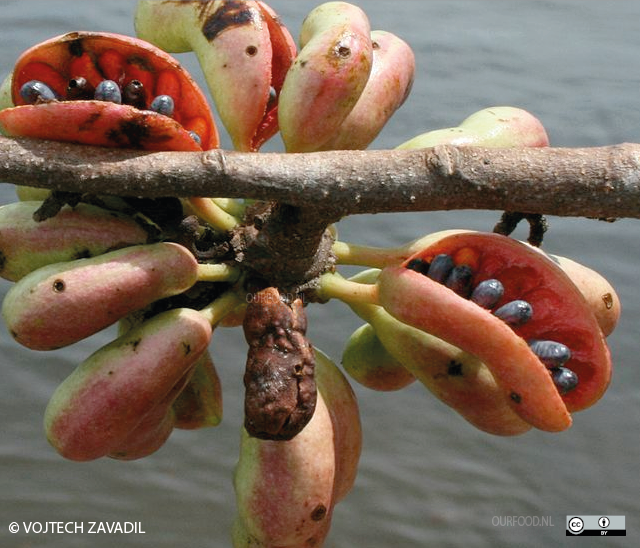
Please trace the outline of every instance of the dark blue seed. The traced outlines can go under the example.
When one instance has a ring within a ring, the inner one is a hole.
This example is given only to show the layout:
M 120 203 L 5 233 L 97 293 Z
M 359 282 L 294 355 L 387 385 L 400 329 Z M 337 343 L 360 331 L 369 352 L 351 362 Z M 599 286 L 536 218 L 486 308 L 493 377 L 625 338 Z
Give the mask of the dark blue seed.
M 504 288 L 501 282 L 496 279 L 488 279 L 479 283 L 473 291 L 470 298 L 471 301 L 486 309 L 490 309 L 497 305 L 504 293 Z
M 189 131 L 190 136 L 191 136 L 198 145 L 201 145 L 201 139 L 199 135 L 194 131 Z
M 172 116 L 174 111 L 174 102 L 171 96 L 167 95 L 160 95 L 155 97 L 152 101 L 149 109 L 166 116 Z
M 515 327 L 516 326 L 522 325 L 531 319 L 533 312 L 532 306 L 527 301 L 521 300 L 515 300 L 507 303 L 502 306 L 495 311 L 494 314 L 508 324 Z
M 121 104 L 122 102 L 122 98 L 120 89 L 117 83 L 111 80 L 102 80 L 96 87 L 94 97 L 97 100 L 111 102 Z
M 435 256 L 431 263 L 427 273 L 427 276 L 433 280 L 440 283 L 444 283 L 454 266 L 451 256 L 444 254 L 440 254 Z
M 549 368 L 556 368 L 564 365 L 571 357 L 571 350 L 565 345 L 556 341 L 546 340 L 534 340 L 529 342 L 529 345 L 532 351 L 540 360 L 543 364 Z
M 473 270 L 467 265 L 456 265 L 451 271 L 447 277 L 445 282 L 445 286 L 464 298 L 468 298 L 471 292 L 471 288 L 473 277 Z
M 575 372 L 565 367 L 558 367 L 550 370 L 553 381 L 560 394 L 563 395 L 577 387 L 579 380 Z
M 21 86 L 20 91 L 20 95 L 25 102 L 31 104 L 35 104 L 41 102 L 48 102 L 56 100 L 56 96 L 52 89 L 41 81 L 31 80 Z
M 424 274 L 426 274 L 429 268 L 429 263 L 420 258 L 415 258 L 408 262 L 405 268 Z

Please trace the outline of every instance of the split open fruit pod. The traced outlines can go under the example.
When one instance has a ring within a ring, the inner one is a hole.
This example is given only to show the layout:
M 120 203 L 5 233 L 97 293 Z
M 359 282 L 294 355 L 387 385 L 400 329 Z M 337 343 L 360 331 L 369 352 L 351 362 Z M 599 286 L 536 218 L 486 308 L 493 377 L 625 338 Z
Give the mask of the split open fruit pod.
M 7 135 L 73 142 L 90 145 L 158 150 L 194 151 L 219 147 L 219 137 L 211 111 L 203 93 L 185 69 L 171 56 L 147 42 L 120 34 L 85 32 L 73 32 L 45 41 L 24 52 L 17 62 L 12 77 L 12 99 L 15 107 L 0 111 L 0 130 Z
M 446 236 L 412 256 L 401 265 L 383 269 L 378 280 L 379 301 L 390 314 L 405 323 L 423 330 L 480 358 L 488 367 L 512 408 L 522 418 L 540 430 L 563 431 L 571 425 L 570 413 L 591 406 L 602 396 L 609 383 L 611 372 L 611 360 L 605 338 L 589 305 L 578 288 L 556 263 L 538 251 L 511 238 L 495 234 L 469 232 Z

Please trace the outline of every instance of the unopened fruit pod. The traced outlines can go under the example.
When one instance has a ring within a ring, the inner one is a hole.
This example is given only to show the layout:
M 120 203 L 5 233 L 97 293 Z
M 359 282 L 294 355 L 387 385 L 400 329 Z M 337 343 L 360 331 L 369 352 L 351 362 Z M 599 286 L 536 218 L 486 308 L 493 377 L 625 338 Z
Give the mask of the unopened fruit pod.
M 355 482 L 362 445 L 362 429 L 357 398 L 348 380 L 332 360 L 320 350 L 315 349 L 316 365 L 315 376 L 319 391 L 322 396 L 329 411 L 333 426 L 333 436 L 336 464 L 333 499 L 335 504 L 341 501 L 351 490 Z
M 218 426 L 222 420 L 223 412 L 223 394 L 220 379 L 209 351 L 205 351 L 195 365 L 192 375 L 173 403 L 173 409 L 175 416 L 175 427 L 182 429 L 193 429 Z
M 334 431 L 331 415 L 321 394 L 319 394 L 314 414 L 303 430 L 292 439 L 287 441 L 265 440 L 251 437 L 243 427 L 240 445 L 240 456 L 235 470 L 234 479 L 238 516 L 245 543 L 251 539 L 259 545 L 270 546 L 302 546 L 311 539 L 320 547 L 327 532 L 334 505 L 334 485 L 336 469 Z M 235 542 L 236 547 L 244 545 L 239 537 Z
M 433 130 L 417 136 L 399 145 L 397 149 L 413 149 L 431 147 L 438 145 L 449 144 L 459 146 L 509 147 L 525 146 L 530 147 L 540 147 L 549 145 L 548 135 L 540 120 L 525 110 L 519 108 L 507 106 L 497 106 L 480 110 L 466 118 L 456 127 Z
M 315 8 L 305 18 L 300 35 L 301 50 L 286 75 L 280 96 L 278 114 L 280 130 L 287 152 L 309 152 L 320 149 L 325 142 L 335 135 L 339 128 L 356 104 L 367 83 L 373 61 L 373 49 L 368 18 L 360 8 L 345 2 L 328 2 Z
M 366 85 L 355 105 L 332 137 L 322 145 L 321 150 L 346 150 L 365 149 L 371 144 L 387 122 L 408 97 L 413 83 L 415 68 L 415 60 L 413 52 L 408 44 L 390 32 L 377 30 L 371 32 L 373 59 L 371 71 Z
M 350 377 L 360 384 L 371 389 L 381 391 L 391 391 L 401 389 L 415 381 L 415 377 L 397 360 L 387 350 L 378 337 L 374 328 L 369 324 L 364 324 L 354 331 L 349 338 L 343 351 L 341 363 L 344 369 Z
M 178 244 L 165 242 L 128 247 L 91 258 L 45 266 L 24 277 L 7 292 L 2 309 L 3 316 L 11 334 L 21 344 L 35 350 L 49 350 L 66 346 L 83 339 L 114 323 L 126 315 L 159 299 L 184 292 L 196 282 L 198 265 L 193 255 L 184 247 Z
M 78 204 L 75 208 L 65 207 L 55 216 L 40 222 L 34 220 L 33 214 L 41 206 L 41 202 L 25 201 L 8 204 L 0 207 L 0 276 L 11 281 L 16 281 L 33 271 L 46 265 L 96 256 L 112 250 L 148 242 L 148 233 L 130 217 L 87 204 Z
M 211 336 L 211 326 L 200 312 L 189 309 L 175 309 L 160 314 L 134 327 L 87 358 L 55 391 L 46 409 L 44 421 L 47 438 L 60 454 L 69 459 L 83 461 L 95 459 L 109 454 L 121 458 L 135 458 L 152 451 L 167 433 L 167 426 L 172 427 L 173 412 L 171 405 L 188 378 L 194 365 L 208 346 Z M 145 439 L 131 437 L 135 431 Z

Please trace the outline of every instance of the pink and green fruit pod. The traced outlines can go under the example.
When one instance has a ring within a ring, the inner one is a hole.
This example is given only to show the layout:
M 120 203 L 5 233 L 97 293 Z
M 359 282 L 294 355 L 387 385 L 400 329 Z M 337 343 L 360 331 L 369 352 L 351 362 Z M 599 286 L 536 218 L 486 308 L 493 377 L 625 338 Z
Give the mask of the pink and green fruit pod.
M 21 344 L 35 350 L 50 350 L 63 347 L 83 339 L 114 323 L 133 311 L 141 309 L 157 300 L 184 292 L 197 282 L 198 264 L 192 253 L 179 244 L 162 242 L 128 247 L 91 258 L 52 264 L 34 271 L 21 279 L 7 292 L 2 307 L 2 313 L 9 332 Z
M 461 122 L 459 126 L 434 130 L 421 134 L 399 145 L 397 149 L 409 149 L 424 148 L 447 144 L 458 146 L 509 147 L 540 147 L 549 145 L 548 135 L 540 120 L 525 110 L 509 106 L 495 106 L 478 111 Z
M 175 416 L 172 404 L 192 374 L 193 368 L 207 348 L 211 337 L 211 325 L 199 312 L 189 309 L 174 309 L 158 315 L 134 327 L 86 359 L 55 391 L 46 409 L 44 421 L 47 438 L 60 454 L 69 459 L 80 461 L 92 460 L 107 455 L 122 459 L 139 458 L 157 449 L 164 441 L 175 424 Z
M 148 233 L 130 217 L 87 204 L 78 204 L 75 208 L 65 207 L 55 216 L 43 221 L 35 221 L 33 216 L 42 203 L 29 201 L 12 203 L 0 207 L 0 276 L 11 281 L 16 281 L 33 271 L 49 264 L 96 256 L 115 249 L 146 243 L 148 239 Z
M 361 448 L 361 428 L 355 395 L 343 374 L 324 354 L 316 352 L 316 369 L 319 394 L 314 415 L 302 431 L 289 441 L 263 440 L 249 436 L 244 428 L 241 439 L 240 454 L 234 477 L 238 515 L 234 524 L 233 537 L 233 548 L 246 548 L 250 546 L 277 547 L 289 547 L 322 546 L 329 529 L 334 506 L 349 492 L 355 479 Z
M 304 20 L 300 35 L 301 50 L 286 75 L 280 96 L 278 114 L 280 130 L 287 152 L 309 152 L 320 149 L 322 145 L 334 136 L 356 104 L 367 83 L 373 62 L 373 50 L 368 19 L 364 12 L 356 6 L 345 2 L 327 2 L 313 9 Z
M 349 150 L 366 149 L 374 140 L 391 117 L 402 105 L 410 93 L 414 78 L 415 68 L 415 58 L 413 52 L 407 43 L 392 33 L 380 30 L 371 31 L 373 63 L 366 85 L 355 105 L 332 137 L 321 146 L 320 150 Z

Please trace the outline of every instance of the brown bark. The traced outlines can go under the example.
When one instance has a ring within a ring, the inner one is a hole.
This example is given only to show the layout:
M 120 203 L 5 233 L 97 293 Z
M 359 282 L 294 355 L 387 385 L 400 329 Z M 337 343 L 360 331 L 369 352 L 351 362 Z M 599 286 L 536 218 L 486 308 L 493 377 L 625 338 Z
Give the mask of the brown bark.
M 419 150 L 341 151 L 301 154 L 267 153 L 243 153 L 214 150 L 201 153 L 171 152 L 150 153 L 130 150 L 98 148 L 51 142 L 0 138 L 0 181 L 79 192 L 148 196 L 196 196 L 239 197 L 272 200 L 310 210 L 330 221 L 351 214 L 385 212 L 475 209 L 507 210 L 568 216 L 640 218 L 640 144 L 625 144 L 591 148 L 545 148 L 501 149 L 443 146 Z

